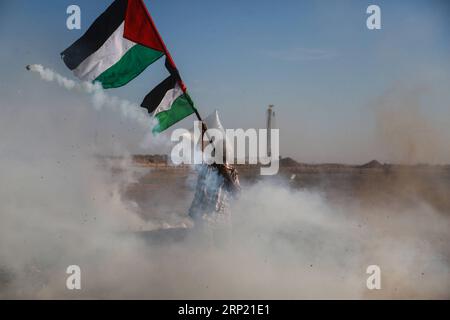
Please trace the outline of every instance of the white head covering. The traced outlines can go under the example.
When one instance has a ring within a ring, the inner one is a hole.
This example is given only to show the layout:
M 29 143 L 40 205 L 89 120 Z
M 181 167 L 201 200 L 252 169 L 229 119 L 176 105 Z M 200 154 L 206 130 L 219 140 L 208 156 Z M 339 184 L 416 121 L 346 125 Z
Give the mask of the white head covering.
M 221 131 L 223 139 L 216 139 L 213 143 L 215 148 L 223 147 L 223 157 L 224 155 L 223 163 L 226 163 L 227 158 L 229 160 L 231 155 L 230 151 L 232 148 L 230 143 L 226 139 L 226 132 L 220 120 L 218 111 L 216 110 L 203 120 L 206 125 L 207 129 L 215 129 Z M 184 134 L 184 136 L 194 142 L 194 130 L 193 127 L 188 133 Z M 197 141 L 194 143 L 199 143 Z
M 216 110 L 203 120 L 206 125 L 208 130 L 209 129 L 215 129 L 221 131 L 223 139 L 218 139 L 213 142 L 214 146 L 216 149 L 223 148 L 223 163 L 227 163 L 227 158 L 229 161 L 230 157 L 230 154 L 231 146 L 227 140 L 226 137 L 226 133 L 224 128 L 220 120 L 218 111 Z

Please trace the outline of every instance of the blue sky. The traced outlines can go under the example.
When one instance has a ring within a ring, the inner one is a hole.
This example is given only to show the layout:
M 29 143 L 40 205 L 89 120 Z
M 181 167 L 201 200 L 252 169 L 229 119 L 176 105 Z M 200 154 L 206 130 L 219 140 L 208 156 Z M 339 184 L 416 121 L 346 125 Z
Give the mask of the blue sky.
M 417 111 L 441 135 L 449 139 L 450 115 L 450 5 L 445 1 L 405 0 L 389 1 L 339 0 L 271 1 L 260 0 L 234 1 L 218 1 L 146 0 L 147 5 L 201 113 L 206 114 L 218 108 L 225 126 L 233 128 L 264 127 L 264 110 L 268 104 L 275 104 L 277 112 L 277 123 L 280 128 L 282 154 L 292 156 L 301 161 L 361 162 L 377 157 L 388 162 L 398 160 L 379 135 L 380 121 L 378 103 L 387 99 L 395 104 L 405 100 L 402 96 L 420 91 Z M 0 76 L 0 92 L 5 101 L 14 100 L 12 88 L 18 85 L 22 87 L 36 85 L 36 80 L 24 73 L 24 65 L 31 63 L 40 63 L 72 78 L 58 54 L 80 36 L 94 19 L 110 4 L 111 0 L 50 0 L 46 1 L 16 0 L 12 1 L 2 0 L 0 4 L 0 28 L 2 72 Z M 162 69 L 156 65 L 151 67 L 128 86 L 114 90 L 113 94 L 138 103 L 152 87 L 162 79 Z M 69 4 L 78 4 L 82 11 L 82 31 L 70 31 L 65 28 L 66 9 Z M 380 5 L 382 14 L 382 30 L 371 31 L 366 28 L 366 8 L 371 4 Z M 189 127 L 193 125 L 185 121 L 179 125 Z M 407 113 L 409 106 L 401 106 Z

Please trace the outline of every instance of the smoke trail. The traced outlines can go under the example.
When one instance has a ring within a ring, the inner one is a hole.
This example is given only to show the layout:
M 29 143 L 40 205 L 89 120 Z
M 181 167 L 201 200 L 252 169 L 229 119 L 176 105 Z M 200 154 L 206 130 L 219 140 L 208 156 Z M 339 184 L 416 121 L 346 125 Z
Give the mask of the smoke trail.
M 92 83 L 84 81 L 82 82 L 77 82 L 61 75 L 48 68 L 46 68 L 39 64 L 33 64 L 26 67 L 28 70 L 38 73 L 42 80 L 49 82 L 56 82 L 59 86 L 71 91 L 75 91 L 92 95 L 92 102 L 95 109 L 100 110 L 105 107 L 113 110 L 114 111 L 120 111 L 123 117 L 135 121 L 146 128 L 152 129 L 157 124 L 157 120 L 149 115 L 145 110 L 138 105 L 126 100 L 116 97 L 107 95 L 99 82 Z

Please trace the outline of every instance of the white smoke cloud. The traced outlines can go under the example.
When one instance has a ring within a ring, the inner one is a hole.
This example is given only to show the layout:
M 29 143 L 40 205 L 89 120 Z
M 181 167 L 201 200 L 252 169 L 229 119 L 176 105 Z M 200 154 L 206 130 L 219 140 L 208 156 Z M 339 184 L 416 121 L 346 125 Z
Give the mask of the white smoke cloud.
M 394 197 L 386 201 L 363 203 L 355 194 L 353 198 L 338 197 L 336 202 L 318 191 L 293 190 L 289 185 L 268 180 L 244 187 L 241 196 L 233 205 L 233 242 L 227 249 L 210 246 L 194 235 L 174 241 L 163 237 L 155 239 L 153 235 L 136 231 L 183 224 L 192 194 L 185 186 L 193 187 L 192 175 L 181 170 L 148 170 L 134 167 L 129 159 L 129 144 L 140 144 L 149 130 L 148 125 L 132 132 L 117 123 L 125 119 L 131 120 L 130 126 L 140 124 L 140 118 L 122 112 L 119 100 L 100 95 L 98 99 L 103 100 L 101 118 L 94 121 L 98 111 L 79 97 L 90 92 L 44 68 L 37 68 L 43 78 L 84 94 L 62 100 L 55 88 L 40 88 L 39 93 L 30 93 L 33 104 L 27 103 L 23 96 L 0 110 L 0 134 L 3 138 L 0 152 L 0 298 L 254 298 L 446 298 L 450 297 L 449 278 L 450 270 L 448 246 L 449 217 L 415 193 L 408 194 L 414 201 L 406 205 Z M 367 291 L 365 269 L 371 264 L 380 265 L 382 272 L 382 290 L 378 292 Z M 82 290 L 75 292 L 66 290 L 66 267 L 73 264 L 80 265 L 82 272 Z M 119 161 L 97 157 L 101 150 L 102 155 L 116 154 L 126 160 Z M 147 153 L 155 153 L 155 144 L 150 139 L 145 145 Z M 411 179 L 398 187 L 411 187 Z

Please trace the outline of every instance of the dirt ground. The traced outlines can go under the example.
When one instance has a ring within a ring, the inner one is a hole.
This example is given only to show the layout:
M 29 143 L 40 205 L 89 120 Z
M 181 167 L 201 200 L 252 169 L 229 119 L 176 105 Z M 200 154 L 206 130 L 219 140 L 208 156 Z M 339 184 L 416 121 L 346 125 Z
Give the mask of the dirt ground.
M 450 215 L 450 166 L 409 166 L 395 165 L 353 166 L 328 164 L 310 165 L 297 164 L 293 166 L 281 166 L 279 173 L 274 176 L 265 177 L 260 175 L 259 166 L 237 165 L 244 192 L 246 187 L 261 181 L 274 181 L 295 190 L 308 190 L 321 193 L 329 200 L 336 203 L 346 202 L 350 199 L 364 205 L 371 206 L 375 205 L 380 206 L 393 202 L 407 205 L 413 203 L 418 199 L 425 201 L 435 209 L 445 215 Z M 149 170 L 137 182 L 129 185 L 126 191 L 126 197 L 139 205 L 140 214 L 144 217 L 148 216 L 155 217 L 153 208 L 158 207 L 162 208 L 157 215 L 166 220 L 173 216 L 183 216 L 187 211 L 193 196 L 193 188 L 196 182 L 196 173 L 193 167 L 158 166 L 153 164 L 139 165 L 142 170 Z M 171 190 L 170 198 L 166 190 Z M 177 201 L 170 201 L 175 197 Z

